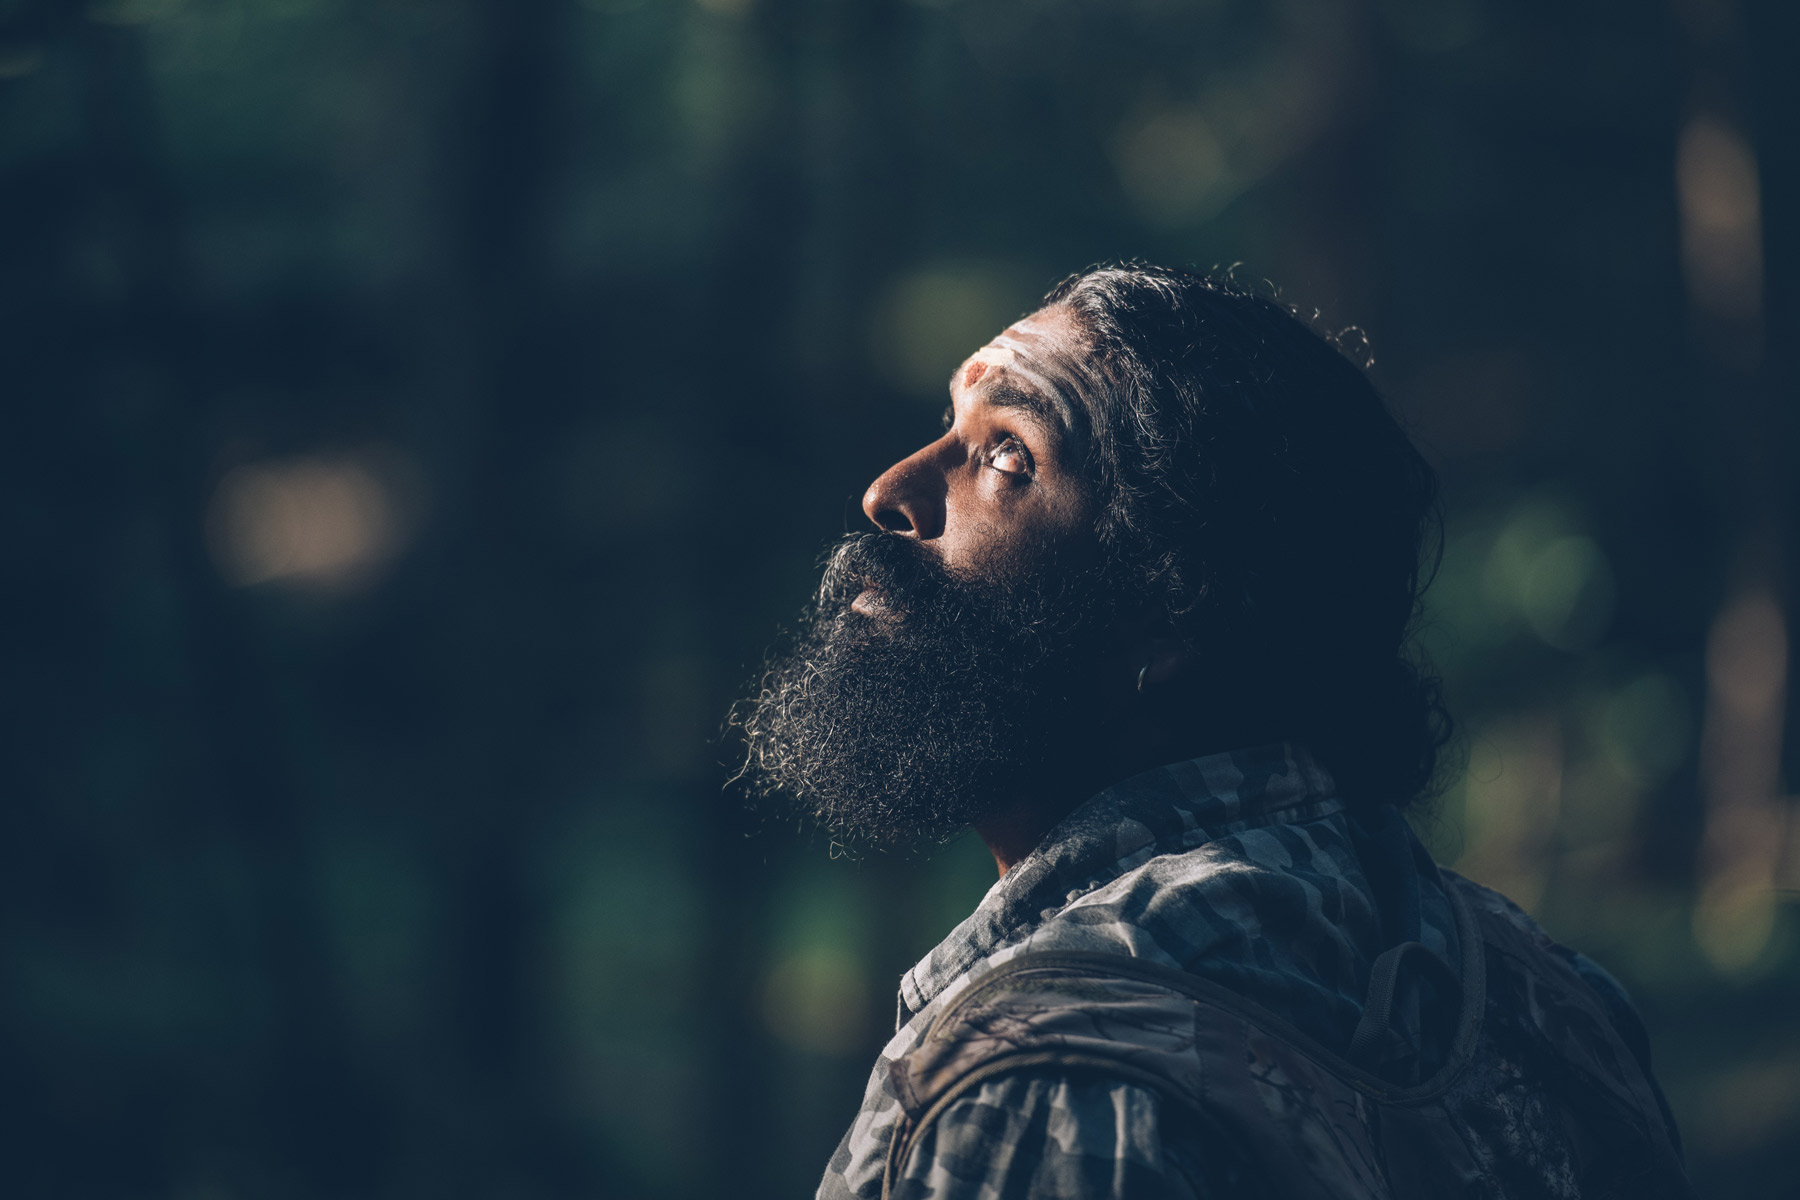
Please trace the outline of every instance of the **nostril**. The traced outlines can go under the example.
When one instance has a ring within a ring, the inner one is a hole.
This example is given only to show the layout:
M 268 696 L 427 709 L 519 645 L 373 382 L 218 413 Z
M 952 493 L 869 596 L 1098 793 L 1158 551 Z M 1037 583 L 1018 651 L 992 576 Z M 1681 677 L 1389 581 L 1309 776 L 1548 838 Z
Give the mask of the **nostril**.
M 938 530 L 933 527 L 942 520 L 936 510 L 942 507 L 944 482 L 941 471 L 933 461 L 934 447 L 928 447 L 888 469 L 870 485 L 863 497 L 863 512 L 876 527 L 884 531 L 922 539 L 937 536 Z
M 891 507 L 878 509 L 874 516 L 874 523 L 882 529 L 889 532 L 904 533 L 914 532 L 913 523 L 901 509 Z

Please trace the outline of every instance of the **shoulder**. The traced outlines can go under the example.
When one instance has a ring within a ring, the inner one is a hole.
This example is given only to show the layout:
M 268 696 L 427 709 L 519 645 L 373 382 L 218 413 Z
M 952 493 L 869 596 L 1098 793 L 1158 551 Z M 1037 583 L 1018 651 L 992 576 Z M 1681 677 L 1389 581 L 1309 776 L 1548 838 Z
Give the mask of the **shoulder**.
M 991 968 L 938 1013 L 916 1048 L 890 1063 L 890 1089 L 904 1115 L 890 1135 L 885 1173 L 892 1196 L 1195 1196 L 1196 1163 L 1210 1164 L 1223 1153 L 1199 1102 L 1193 1064 L 1196 1023 L 1193 1001 L 1158 980 L 1155 969 L 1114 953 L 1031 954 Z
M 1156 853 L 1112 878 L 1074 887 L 1045 907 L 1029 933 L 992 953 L 987 961 L 994 965 L 1020 953 L 1072 950 L 1114 954 L 1184 970 L 1220 975 L 1223 983 L 1238 984 L 1234 969 L 1254 963 L 1263 975 L 1318 977 L 1317 984 L 1328 989 L 1354 985 L 1354 978 L 1336 978 L 1341 964 L 1365 960 L 1381 925 L 1368 882 L 1339 817 L 1334 816 L 1304 823 L 1263 825 L 1222 834 L 1192 846 Z
M 1096 1200 L 1103 1197 L 1163 1197 L 1188 1199 L 1204 1195 L 1196 1182 L 1204 1153 L 1186 1136 L 1179 1115 L 1165 1112 L 1165 1099 L 1153 1089 L 1103 1075 L 1054 1069 L 1025 1069 L 992 1078 L 960 1096 L 927 1127 L 895 1177 L 892 1196 L 949 1200 L 1018 1196 L 1058 1200 Z
M 1244 1183 L 1291 1182 L 1276 1162 L 1296 1144 L 1362 1145 L 1367 1135 L 1345 1121 L 1360 1108 L 1341 1085 L 1313 1070 L 1275 1024 L 1260 1032 L 1238 998 L 1201 979 L 1108 954 L 1049 953 L 1024 957 L 991 973 L 943 1011 L 916 1049 L 890 1064 L 891 1088 L 903 1113 L 888 1144 L 886 1175 L 892 1196 L 1070 1196 L 1242 1194 Z M 1359 1174 L 1332 1174 L 1340 1196 L 1370 1194 Z M 1302 1095 L 1268 1077 L 1308 1080 Z
M 1571 1018 L 1568 1005 L 1545 993 L 1541 985 L 1546 976 L 1562 980 L 1561 996 L 1579 1000 L 1578 1009 L 1588 1009 L 1592 1028 L 1605 1030 L 1625 1051 L 1591 1067 L 1613 1078 L 1637 1082 L 1640 1105 L 1658 1116 L 1678 1156 L 1682 1142 L 1675 1119 L 1653 1071 L 1649 1033 L 1625 986 L 1595 960 L 1554 940 L 1537 922 L 1506 896 L 1446 869 L 1443 876 L 1474 913 L 1489 947 L 1517 964 L 1516 968 L 1537 978 L 1530 989 L 1500 981 L 1490 982 L 1490 1000 L 1495 990 L 1508 999 L 1512 1010 L 1539 1018 L 1556 1015 L 1551 1031 L 1563 1035 L 1558 1041 L 1559 1050 L 1571 1060 L 1582 1061 L 1604 1052 L 1607 1036 L 1591 1036 L 1571 1045 L 1567 1031 L 1583 1027 L 1579 1020 Z
M 1489 945 L 1514 959 L 1539 964 L 1550 964 L 1597 1000 L 1610 1018 L 1641 1031 L 1641 1024 L 1625 988 L 1614 976 L 1594 960 L 1554 940 L 1531 916 L 1506 896 L 1447 869 L 1442 872 L 1448 885 L 1472 911 Z
M 1345 880 L 1361 887 L 1363 871 L 1340 814 L 1299 823 L 1271 823 L 1232 829 L 1213 834 L 1195 830 L 1192 844 L 1147 847 L 1121 864 L 1117 872 L 1073 887 L 1063 896 L 1052 897 L 1042 916 L 1046 923 L 1091 922 L 1102 912 L 1112 912 L 1127 921 L 1161 905 L 1190 903 L 1199 896 L 1216 895 L 1225 907 L 1236 908 L 1247 890 Z

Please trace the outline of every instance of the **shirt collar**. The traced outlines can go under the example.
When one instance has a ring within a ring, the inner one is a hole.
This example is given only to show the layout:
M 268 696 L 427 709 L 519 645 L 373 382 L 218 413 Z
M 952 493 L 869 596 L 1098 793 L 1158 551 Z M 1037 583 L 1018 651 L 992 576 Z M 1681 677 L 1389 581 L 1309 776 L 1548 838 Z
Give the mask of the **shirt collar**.
M 1194 758 L 1152 769 L 1106 789 L 1077 808 L 1050 831 L 1036 849 L 1002 876 L 970 916 L 901 978 L 898 1023 L 904 1024 L 965 972 L 996 949 L 1023 936 L 1073 900 L 1159 855 L 1188 849 L 1226 834 L 1275 821 L 1310 820 L 1342 809 L 1331 778 L 1304 749 L 1281 743 Z

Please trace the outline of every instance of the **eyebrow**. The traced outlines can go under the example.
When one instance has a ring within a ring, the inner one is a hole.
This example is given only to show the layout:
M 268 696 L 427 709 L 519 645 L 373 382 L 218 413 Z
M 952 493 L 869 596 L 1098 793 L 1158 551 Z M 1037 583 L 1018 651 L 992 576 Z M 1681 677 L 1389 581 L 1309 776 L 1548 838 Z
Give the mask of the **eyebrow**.
M 1061 436 L 1068 436 L 1078 428 L 1066 399 L 1059 394 L 1052 399 L 1043 395 L 1039 390 L 1023 388 L 1011 383 L 998 382 L 982 397 L 988 405 L 995 408 L 1023 410 L 1037 419 L 1040 423 Z M 954 403 L 947 405 L 943 415 L 946 430 L 953 423 Z M 960 366 L 951 376 L 948 385 L 953 392 L 963 370 Z
M 1024 410 L 1060 436 L 1067 436 L 1072 429 L 1071 414 L 1066 411 L 1064 404 L 1046 397 L 1037 392 L 1006 383 L 998 383 L 983 397 L 989 405 L 996 408 Z

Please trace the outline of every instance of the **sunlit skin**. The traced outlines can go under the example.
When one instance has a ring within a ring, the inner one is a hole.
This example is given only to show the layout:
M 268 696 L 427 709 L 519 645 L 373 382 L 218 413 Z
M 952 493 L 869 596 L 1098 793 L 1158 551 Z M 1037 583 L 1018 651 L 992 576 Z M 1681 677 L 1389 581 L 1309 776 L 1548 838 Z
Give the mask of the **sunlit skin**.
M 950 421 L 942 436 L 885 470 L 863 496 L 863 510 L 879 528 L 920 539 L 951 569 L 996 570 L 1025 566 L 1049 553 L 1073 568 L 1087 563 L 1097 550 L 1094 497 L 1078 471 L 1085 446 L 1044 390 L 1013 364 L 1014 353 L 988 345 L 964 362 L 952 376 Z M 1026 319 L 1006 331 L 1055 352 L 1074 357 L 1085 352 L 1078 333 L 1064 315 L 1052 312 Z
M 1099 557 L 1098 502 L 1081 469 L 1086 447 L 1075 406 L 1089 351 L 1086 335 L 1066 311 L 1050 307 L 1015 324 L 959 366 L 950 383 L 951 408 L 944 434 L 887 469 L 869 486 L 861 502 L 866 516 L 883 530 L 916 539 L 950 569 L 985 573 L 1082 569 Z M 1189 667 L 1189 653 L 1151 619 L 1122 617 L 1097 660 L 1083 673 L 1098 690 L 1106 743 L 1096 758 L 1120 776 L 1155 763 L 1165 737 L 1157 722 L 1143 711 L 1145 694 Z M 1067 795 L 1021 797 L 975 827 L 993 853 L 1001 875 L 1032 850 L 1056 821 L 1087 797 L 1095 783 L 1078 777 Z M 881 597 L 865 592 L 852 606 L 871 616 L 882 613 Z

